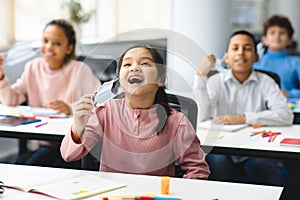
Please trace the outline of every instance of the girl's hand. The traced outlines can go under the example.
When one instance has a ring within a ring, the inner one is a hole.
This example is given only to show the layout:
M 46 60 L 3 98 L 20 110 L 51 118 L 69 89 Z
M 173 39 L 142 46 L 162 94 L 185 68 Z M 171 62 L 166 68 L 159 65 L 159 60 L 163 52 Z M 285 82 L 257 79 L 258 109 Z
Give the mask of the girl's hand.
M 4 77 L 4 71 L 3 73 L 4 63 L 5 63 L 4 60 L 4 55 L 2 54 L 0 54 L 0 79 L 1 81 Z
M 212 123 L 217 124 L 244 124 L 246 123 L 246 119 L 245 115 L 226 115 L 224 116 L 219 116 L 212 120 Z
M 73 111 L 74 124 L 72 127 L 72 131 L 73 133 L 77 133 L 77 137 L 81 137 L 80 136 L 86 125 L 88 121 L 90 116 L 93 112 L 94 108 L 94 104 L 92 100 L 93 95 L 85 95 L 79 99 L 80 100 L 75 103 L 74 102 Z
M 52 100 L 54 101 L 50 101 L 48 104 L 48 107 L 55 110 L 60 113 L 67 114 L 65 115 L 69 115 L 71 114 L 71 110 L 69 106 L 67 104 L 60 100 Z
M 216 61 L 216 59 L 214 55 L 213 54 L 209 54 L 211 55 L 208 55 L 202 58 L 201 62 L 198 68 L 197 73 L 198 76 L 206 76 L 210 70 L 212 70 L 214 68 Z

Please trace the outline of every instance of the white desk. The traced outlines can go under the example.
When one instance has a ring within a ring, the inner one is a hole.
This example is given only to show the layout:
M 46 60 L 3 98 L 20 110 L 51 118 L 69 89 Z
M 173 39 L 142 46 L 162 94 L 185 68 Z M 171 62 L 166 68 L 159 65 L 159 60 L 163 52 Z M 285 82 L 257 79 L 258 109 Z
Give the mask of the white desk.
M 11 126 L 0 125 L 0 137 L 24 139 L 51 140 L 60 141 L 69 130 L 73 122 L 73 118 L 51 118 L 41 117 L 42 122 L 34 123 L 25 125 Z M 50 109 L 40 108 L 33 108 L 26 106 L 9 107 L 4 105 L 0 104 L 0 114 L 17 113 L 27 115 L 31 115 L 34 113 L 47 113 L 54 111 Z M 37 128 L 34 127 L 38 124 L 42 123 L 44 122 L 48 122 L 48 124 Z M 21 152 L 24 147 L 24 144 L 21 144 Z
M 197 129 L 197 134 L 206 153 L 214 153 L 236 155 L 249 156 L 268 157 L 273 158 L 284 159 L 288 160 L 289 166 L 289 170 L 288 191 L 289 189 L 288 195 L 296 199 L 300 199 L 300 193 L 298 185 L 300 182 L 300 147 L 294 147 L 280 146 L 279 144 L 282 139 L 287 137 L 300 138 L 300 125 L 292 125 L 294 126 L 282 127 L 263 127 L 258 129 L 254 129 L 251 127 L 246 128 L 236 132 L 228 132 L 224 133 L 220 132 L 219 133 L 219 137 L 211 137 L 213 134 L 214 136 L 218 135 L 215 131 L 211 132 L 204 130 Z M 277 136 L 276 140 L 273 142 L 268 142 L 268 138 L 264 138 L 260 135 L 250 136 L 252 131 L 258 131 L 262 129 L 281 132 L 281 134 Z
M 283 188 L 281 187 L 262 186 L 258 185 L 242 184 L 200 180 L 191 180 L 187 179 L 171 178 L 170 189 L 171 196 L 175 196 L 180 197 L 184 200 L 210 200 L 214 199 L 227 200 L 237 199 L 250 200 L 256 199 L 257 200 L 263 200 L 270 199 L 274 200 L 279 198 Z M 160 195 L 160 177 L 137 175 L 114 173 L 84 171 L 84 173 L 97 175 L 98 176 L 122 183 L 127 185 L 127 187 L 110 192 L 105 194 L 153 193 Z M 42 195 L 26 193 L 16 190 L 6 188 L 5 192 L 0 198 L 2 200 L 13 200 L 18 199 L 27 200 L 32 200 L 53 199 Z M 11 170 L 7 172 L 0 171 L 0 178 L 2 173 L 14 173 L 14 165 L 11 165 Z M 26 167 L 32 168 L 32 176 L 34 176 L 35 167 L 31 166 L 22 166 L 23 170 Z M 99 200 L 99 195 L 97 195 L 86 199 L 95 200 Z M 0 169 L 4 164 L 0 164 Z M 65 169 L 56 169 L 59 170 L 67 170 Z M 5 180 L 3 180 L 4 184 Z

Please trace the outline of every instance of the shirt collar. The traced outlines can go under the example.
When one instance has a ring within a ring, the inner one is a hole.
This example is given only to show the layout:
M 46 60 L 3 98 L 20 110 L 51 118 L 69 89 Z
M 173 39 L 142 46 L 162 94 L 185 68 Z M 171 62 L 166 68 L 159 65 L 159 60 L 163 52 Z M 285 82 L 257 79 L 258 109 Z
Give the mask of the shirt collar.
M 224 82 L 227 82 L 231 80 L 235 82 L 240 84 L 237 79 L 233 76 L 232 71 L 232 69 L 229 69 L 228 71 L 224 73 Z M 249 77 L 243 84 L 245 84 L 252 81 L 255 82 L 257 82 L 258 78 L 257 79 L 257 75 L 254 71 L 253 69 L 252 72 Z

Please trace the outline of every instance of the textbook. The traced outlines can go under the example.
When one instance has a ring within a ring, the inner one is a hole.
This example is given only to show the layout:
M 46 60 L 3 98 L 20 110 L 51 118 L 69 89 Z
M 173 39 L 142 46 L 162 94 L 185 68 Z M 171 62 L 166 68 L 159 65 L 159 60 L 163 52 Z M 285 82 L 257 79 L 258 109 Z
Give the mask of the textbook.
M 300 147 L 300 138 L 284 138 L 280 143 L 281 146 L 289 146 Z
M 212 125 L 211 120 L 207 121 L 201 122 L 198 124 L 198 128 L 200 129 L 212 131 L 219 131 L 230 132 L 234 132 L 242 129 L 248 127 L 248 125 L 246 124 L 234 124 L 230 125 L 218 124 L 213 124 Z
M 84 174 L 79 170 L 73 170 L 63 169 L 44 167 L 38 167 L 22 165 L 6 165 L 1 166 L 0 175 L 5 187 L 17 189 L 26 192 L 30 192 L 37 193 L 49 196 L 57 199 L 68 200 L 73 200 L 80 199 L 114 190 L 121 188 L 126 187 L 126 185 L 106 179 L 96 175 L 88 175 Z M 8 173 L 12 171 L 17 173 Z

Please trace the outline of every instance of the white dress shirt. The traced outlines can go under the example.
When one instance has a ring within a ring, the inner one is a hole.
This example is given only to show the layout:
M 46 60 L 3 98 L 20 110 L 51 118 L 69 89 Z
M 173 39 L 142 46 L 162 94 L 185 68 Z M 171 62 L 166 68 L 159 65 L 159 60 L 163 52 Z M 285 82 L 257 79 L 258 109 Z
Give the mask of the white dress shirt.
M 279 87 L 272 78 L 265 74 L 259 72 L 253 71 L 247 80 L 241 84 L 234 78 L 231 69 L 225 72 L 217 74 L 209 78 L 205 76 L 195 76 L 193 91 L 198 105 L 198 118 L 202 121 L 224 115 L 246 115 L 246 124 L 253 125 L 257 124 L 270 125 L 291 125 L 293 121 L 293 112 L 288 108 L 287 100 L 281 92 Z

